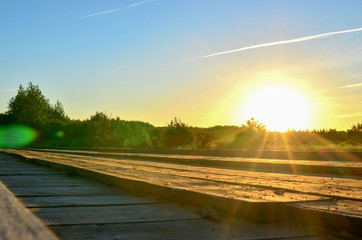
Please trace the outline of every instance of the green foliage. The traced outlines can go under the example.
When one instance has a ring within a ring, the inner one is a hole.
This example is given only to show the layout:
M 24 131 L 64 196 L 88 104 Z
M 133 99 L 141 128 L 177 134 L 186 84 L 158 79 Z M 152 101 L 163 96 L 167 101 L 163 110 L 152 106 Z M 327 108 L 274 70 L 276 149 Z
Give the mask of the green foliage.
M 347 131 L 347 138 L 350 143 L 355 144 L 361 144 L 362 142 L 362 123 L 358 123 L 354 125 L 353 124 L 352 128 Z
M 192 134 L 188 126 L 180 120 L 176 118 L 175 118 L 168 124 L 167 128 L 164 133 L 164 137 L 163 142 L 164 146 L 168 147 L 172 147 L 172 148 L 185 146 L 192 143 L 193 139 Z
M 235 139 L 236 134 L 240 131 L 240 127 L 236 126 L 216 126 L 209 128 L 213 137 L 213 139 L 209 146 L 212 148 L 220 148 L 229 147 L 230 143 Z
M 211 130 L 206 128 L 197 128 L 199 129 L 194 129 L 193 134 L 194 135 L 193 140 L 193 147 L 198 148 L 209 148 L 211 147 L 211 143 L 215 140 L 215 136 Z
M 266 126 L 261 122 L 257 120 L 256 120 L 253 118 L 250 119 L 246 121 L 246 125 L 242 125 L 242 129 L 243 128 L 247 129 L 251 131 L 256 131 L 256 132 L 260 131 L 264 131 L 266 130 Z
M 86 135 L 89 140 L 88 144 L 92 146 L 113 147 L 127 147 L 148 146 L 150 138 L 149 134 L 151 133 L 154 127 L 149 124 L 137 121 L 126 121 L 118 119 L 113 119 L 101 112 L 96 112 L 96 114 L 91 116 L 90 119 L 84 122 L 84 126 L 87 130 L 86 131 Z
M 21 85 L 20 85 L 16 96 L 10 99 L 8 106 L 7 114 L 14 122 L 23 124 L 31 126 L 42 126 L 46 124 L 53 123 L 58 123 L 64 121 L 68 119 L 64 111 L 63 107 L 59 101 L 54 105 L 50 104 L 48 99 L 45 98 L 40 89 L 37 85 L 33 85 L 30 81 L 27 88 L 25 88 Z
M 150 136 L 146 128 L 145 129 L 145 125 L 140 122 L 130 121 L 132 122 L 123 121 L 119 121 L 117 132 L 120 138 L 120 140 L 122 147 L 132 147 L 149 146 L 150 144 Z
M 14 122 L 14 121 L 10 116 L 9 114 L 5 113 L 0 113 L 0 125 L 8 125 Z
M 246 124 L 242 125 L 240 131 L 236 134 L 235 138 L 231 144 L 232 147 L 255 148 L 259 148 L 262 143 L 263 140 L 266 132 L 266 127 L 262 122 L 258 121 L 253 118 L 252 118 L 248 120 L 247 119 Z

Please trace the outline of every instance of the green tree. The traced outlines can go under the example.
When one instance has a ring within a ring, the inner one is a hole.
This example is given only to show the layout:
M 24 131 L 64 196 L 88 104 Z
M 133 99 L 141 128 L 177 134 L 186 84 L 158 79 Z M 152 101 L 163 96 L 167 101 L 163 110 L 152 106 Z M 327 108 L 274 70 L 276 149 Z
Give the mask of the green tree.
M 235 138 L 231 144 L 232 146 L 237 147 L 255 148 L 259 147 L 265 135 L 266 131 L 266 126 L 261 122 L 252 118 L 248 120 L 247 119 L 246 124 L 241 125 L 240 133 L 236 134 Z
M 352 128 L 347 131 L 347 138 L 349 142 L 355 144 L 362 143 L 362 123 L 358 123 L 354 125 L 353 124 Z
M 150 138 L 147 132 L 147 131 L 142 124 L 142 123 L 134 121 L 118 121 L 117 124 L 118 127 L 117 134 L 123 147 L 132 147 L 145 146 L 149 145 Z
M 64 111 L 63 107 L 59 101 L 54 105 L 50 104 L 49 100 L 43 95 L 38 85 L 34 85 L 31 81 L 26 88 L 20 85 L 16 96 L 10 99 L 7 113 L 11 119 L 15 122 L 24 124 L 32 126 L 42 126 L 50 123 L 54 123 L 66 120 L 67 117 Z
M 176 118 L 173 119 L 168 125 L 164 133 L 164 139 L 163 141 L 165 146 L 170 147 L 177 147 L 184 146 L 189 144 L 193 142 L 192 134 L 190 130 L 188 125 L 184 123 L 180 120 Z
M 198 128 L 200 129 L 194 129 L 193 134 L 194 135 L 193 140 L 194 144 L 193 142 L 194 147 L 199 148 L 209 148 L 212 142 L 215 138 L 214 134 L 213 133 L 210 129 Z
M 246 125 L 242 125 L 242 128 L 246 128 L 250 130 L 257 131 L 264 131 L 266 130 L 266 126 L 261 122 L 257 120 L 256 120 L 253 118 L 250 119 L 246 121 Z
M 104 113 L 100 112 L 96 112 L 95 114 L 90 117 L 90 119 L 85 122 L 85 123 L 87 130 L 88 138 L 90 139 L 91 145 L 98 146 L 108 146 L 113 139 L 115 135 L 114 136 L 115 130 L 115 126 L 112 122 L 110 117 L 109 117 Z

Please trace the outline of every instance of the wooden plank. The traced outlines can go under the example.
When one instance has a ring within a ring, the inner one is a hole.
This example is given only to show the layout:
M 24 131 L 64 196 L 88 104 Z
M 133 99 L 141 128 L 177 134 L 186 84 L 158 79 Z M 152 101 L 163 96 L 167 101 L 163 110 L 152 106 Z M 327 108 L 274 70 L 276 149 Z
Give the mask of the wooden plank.
M 120 205 L 143 204 L 154 203 L 156 202 L 147 199 L 134 197 L 124 194 L 119 194 L 115 195 L 102 195 L 80 196 L 57 196 L 25 197 L 21 197 L 20 200 L 25 206 L 30 207 L 54 207 L 75 206 L 89 206 L 104 205 L 102 206 L 111 205 Z
M 62 149 L 28 149 L 30 150 L 39 151 L 66 152 L 70 153 L 75 152 L 88 152 L 96 154 L 99 153 L 110 153 L 114 154 L 118 153 L 123 154 L 139 154 L 162 155 L 193 156 L 207 157 L 211 156 L 220 157 L 247 158 L 281 159 L 292 160 L 319 160 L 326 161 L 324 160 L 339 161 L 362 161 L 362 151 L 304 151 L 282 150 L 258 150 L 236 149 L 196 149 L 198 150 L 190 149 L 161 149 L 139 148 L 135 149 L 125 148 L 82 148 L 82 150 L 76 150 L 76 148 L 64 148 Z
M 326 201 L 310 202 L 294 203 L 290 205 L 293 206 L 302 208 L 319 211 L 327 212 L 333 214 L 339 214 L 352 217 L 356 217 L 361 218 L 362 214 L 362 203 L 361 201 L 339 200 L 329 200 L 331 201 Z
M 16 172 L 12 173 L 2 172 L 0 170 L 0 174 L 1 178 L 2 176 L 19 175 L 38 175 L 36 176 L 41 175 L 63 175 L 59 173 L 40 172 L 42 171 L 36 172 L 29 171 L 27 172 Z
M 21 162 L 17 163 L 0 163 L 0 169 L 4 169 L 19 168 L 23 169 L 26 168 L 32 168 L 41 167 L 39 168 L 44 169 L 46 168 L 39 166 L 35 166 L 37 165 L 26 163 Z
M 10 162 L 17 163 L 22 162 L 22 161 L 18 159 L 13 157 L 14 156 L 10 156 L 2 157 L 0 155 L 0 163 L 6 163 Z
M 93 180 L 77 177 L 72 177 L 64 175 L 58 174 L 60 175 L 25 175 L 1 176 L 1 180 L 2 180 L 4 184 L 10 187 L 17 186 L 37 186 L 42 187 L 42 186 L 46 187 L 55 186 L 78 186 L 90 184 L 95 185 L 101 186 L 102 184 Z
M 1 218 L 0 225 L 0 239 L 15 240 L 38 240 L 56 240 L 57 238 L 54 234 L 45 227 L 41 221 L 37 218 L 19 202 L 9 190 L 0 182 L 0 214 Z
M 57 171 L 55 171 L 51 169 L 43 168 L 34 168 L 30 169 L 26 168 L 20 169 L 22 168 L 10 168 L 8 169 L 4 168 L 0 168 L 0 175 L 38 175 L 42 174 L 51 175 L 61 174 Z
M 72 195 L 83 195 L 98 194 L 96 195 L 103 194 L 114 194 L 118 192 L 115 188 L 106 187 L 102 186 L 72 186 L 70 187 L 41 187 L 37 188 L 21 187 L 10 187 L 10 190 L 17 196 L 22 196 L 20 197 L 29 196 L 51 196 Z
M 9 187 L 13 187 L 17 186 L 19 187 L 23 186 L 32 187 L 52 187 L 59 186 L 57 187 L 78 186 L 82 186 L 87 181 L 82 181 L 69 179 L 59 180 L 46 180 L 48 181 L 41 180 L 37 180 L 37 179 L 29 181 L 28 180 L 16 179 L 12 179 L 8 180 L 6 179 L 2 179 L 3 183 Z
M 28 170 L 28 171 L 36 169 L 46 171 L 46 170 L 51 171 L 56 171 L 53 169 L 42 166 L 38 166 L 34 164 L 26 163 L 3 163 L 1 164 L 0 165 L 0 170 L 5 170 L 3 171 L 9 170 L 7 171 L 18 170 Z
M 309 224 L 313 224 L 321 226 L 325 226 L 336 231 L 349 231 L 356 234 L 362 236 L 362 201 L 336 200 L 329 200 L 331 201 L 310 202 L 287 204 L 290 206 L 294 207 L 299 211 L 296 211 L 296 215 L 303 221 Z
M 19 166 L 1 167 L 0 165 L 0 171 L 3 172 L 8 172 L 10 173 L 14 171 L 15 172 L 27 172 L 32 171 L 39 172 L 47 172 L 45 171 L 52 172 L 58 172 L 53 169 L 51 169 L 43 167 L 39 167 L 32 165 L 28 166 Z
M 14 161 L 10 160 L 6 161 L 1 161 L 0 159 L 0 167 L 4 167 L 19 166 L 35 166 L 42 167 L 39 165 L 34 165 L 34 164 L 22 161 L 18 160 L 20 161 Z
M 57 180 L 61 181 L 67 179 L 71 179 L 84 180 L 84 178 L 74 177 L 69 177 L 63 174 L 59 173 L 59 174 L 40 175 L 13 175 L 1 176 L 1 180 L 5 182 L 9 180 L 15 180 L 34 181 L 45 181 L 52 180 L 56 181 Z
M 14 153 L 27 158 L 34 162 L 87 177 L 96 179 L 102 182 L 119 186 L 127 190 L 153 194 L 163 198 L 193 204 L 199 204 L 212 203 L 216 210 L 244 216 L 263 221 L 272 221 L 276 218 L 284 218 L 294 214 L 294 208 L 285 206 L 285 203 L 292 202 L 324 200 L 331 196 L 360 199 L 361 181 L 349 179 L 318 177 L 290 174 L 262 173 L 258 172 L 211 168 L 174 164 L 158 163 L 145 161 L 115 160 L 107 158 L 72 156 L 63 154 L 35 153 L 27 151 L 22 151 Z
M 0 160 L 0 164 L 15 164 L 24 163 L 20 160 L 15 159 L 15 160 L 10 159 L 8 160 Z
M 169 204 L 147 204 L 145 205 L 110 206 L 79 207 L 46 208 L 34 208 L 30 209 L 47 225 L 63 225 L 86 224 L 99 224 L 122 223 L 133 223 L 144 222 L 185 220 L 196 219 L 201 219 L 198 215 L 171 205 Z
M 11 160 L 9 159 L 16 161 L 20 161 L 12 156 L 6 154 L 0 153 L 0 161 L 6 160 L 4 161 L 9 160 Z
M 171 163 L 179 163 L 191 165 L 195 165 L 219 167 L 228 167 L 234 169 L 247 169 L 273 172 L 292 172 L 315 173 L 345 175 L 351 174 L 359 177 L 362 173 L 362 163 L 359 161 L 345 161 L 341 162 L 335 161 L 326 161 L 324 158 L 322 161 L 310 160 L 302 160 L 294 161 L 296 160 L 274 159 L 252 158 L 228 157 L 202 156 L 185 155 L 165 154 L 124 153 L 99 152 L 85 151 L 79 151 L 55 150 L 48 149 L 44 150 L 37 150 L 45 153 L 49 152 L 61 154 L 86 155 L 96 157 L 105 157 L 115 159 L 123 159 L 144 160 Z
M 196 240 L 205 239 L 209 240 L 232 239 L 256 239 L 261 240 L 281 239 L 318 240 L 323 239 L 318 232 L 314 231 L 306 226 L 279 224 L 258 224 L 250 221 L 235 219 L 231 221 L 228 219 L 220 223 L 217 223 L 203 219 L 190 220 L 140 223 L 134 224 L 77 225 L 69 226 L 53 226 L 49 227 L 62 239 L 81 240 L 87 239 L 88 240 L 110 239 L 125 240 L 135 239 L 180 240 Z
M 1 164 L 10 163 L 21 163 L 22 161 L 12 157 L 8 157 L 10 158 L 0 158 L 0 162 Z
M 148 181 L 155 179 L 162 180 L 162 185 L 171 183 L 175 187 L 188 181 L 190 181 L 188 188 L 193 188 L 193 183 L 197 180 L 204 179 L 205 183 L 212 181 L 210 184 L 222 183 L 234 185 L 241 185 L 258 186 L 269 189 L 272 188 L 283 189 L 284 192 L 300 192 L 303 196 L 299 197 L 298 196 L 284 197 L 280 195 L 273 195 L 267 194 L 266 199 L 263 193 L 257 195 L 251 194 L 243 199 L 246 200 L 264 201 L 271 202 L 275 196 L 275 201 L 292 201 L 315 200 L 303 198 L 309 194 L 322 195 L 326 197 L 340 197 L 352 199 L 362 199 L 362 181 L 354 179 L 309 176 L 294 174 L 281 174 L 214 168 L 208 167 L 190 166 L 179 164 L 170 164 L 145 161 L 119 160 L 114 160 L 107 158 L 62 154 L 25 151 L 16 151 L 22 155 L 28 157 L 75 166 L 88 169 L 116 174 L 120 176 Z M 245 192 L 238 195 L 243 196 Z M 180 178 L 180 182 L 175 180 Z
M 225 197 L 238 199 L 250 202 L 291 202 L 323 199 L 323 197 L 309 194 L 295 192 L 296 188 L 300 188 L 302 183 L 294 181 L 293 177 L 300 177 L 295 175 L 262 173 L 251 173 L 251 172 L 191 166 L 185 166 L 177 164 L 169 164 L 144 161 L 140 164 L 140 161 L 113 160 L 106 158 L 101 158 L 45 153 L 22 151 L 18 151 L 24 156 L 45 160 L 52 166 L 54 162 L 77 167 L 76 172 L 80 172 L 84 169 L 115 175 L 122 178 L 144 181 L 150 183 L 161 186 L 166 186 L 179 189 L 195 191 L 220 197 Z M 275 193 L 273 188 L 284 188 L 286 187 L 290 188 L 284 190 L 282 194 Z M 282 176 L 287 179 L 292 177 L 292 181 L 285 181 Z M 252 184 L 261 186 L 254 186 L 250 187 Z M 292 192 L 287 191 L 292 189 Z

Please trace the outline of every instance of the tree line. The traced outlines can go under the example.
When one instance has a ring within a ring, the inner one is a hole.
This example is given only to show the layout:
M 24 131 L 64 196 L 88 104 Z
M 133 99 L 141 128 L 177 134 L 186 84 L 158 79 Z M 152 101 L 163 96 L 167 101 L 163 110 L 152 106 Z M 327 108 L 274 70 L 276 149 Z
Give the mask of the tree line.
M 282 149 L 287 147 L 308 146 L 349 145 L 362 145 L 362 123 L 357 123 L 346 131 L 339 131 L 335 129 L 309 130 L 299 131 L 291 130 L 284 133 L 268 131 L 264 124 L 252 118 L 240 126 L 216 126 L 208 128 L 191 127 L 177 118 L 172 119 L 165 127 L 156 127 L 148 123 L 140 121 L 129 121 L 113 118 L 102 112 L 97 112 L 88 119 L 84 120 L 69 119 L 62 105 L 58 100 L 54 105 L 45 97 L 39 87 L 30 82 L 27 87 L 20 86 L 16 95 L 8 102 L 8 110 L 4 113 L 0 113 L 0 147 L 12 147 L 10 135 L 15 133 L 5 131 L 7 126 L 26 126 L 35 132 L 33 140 L 20 146 L 37 147 L 107 147 L 126 148 L 143 147 L 166 148 L 233 148 L 256 149 Z

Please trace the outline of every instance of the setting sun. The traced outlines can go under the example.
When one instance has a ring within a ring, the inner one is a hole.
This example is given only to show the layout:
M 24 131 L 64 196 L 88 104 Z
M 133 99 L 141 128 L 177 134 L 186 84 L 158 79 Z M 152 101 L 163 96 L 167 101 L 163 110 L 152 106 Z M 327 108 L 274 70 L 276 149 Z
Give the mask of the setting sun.
M 303 129 L 307 128 L 308 112 L 308 105 L 301 94 L 290 89 L 278 86 L 276 87 L 267 87 L 254 94 L 248 101 L 245 107 L 244 117 L 248 118 L 252 117 L 266 124 L 267 128 L 273 131 L 279 131 L 283 132 L 289 129 Z

